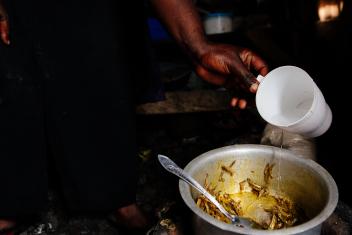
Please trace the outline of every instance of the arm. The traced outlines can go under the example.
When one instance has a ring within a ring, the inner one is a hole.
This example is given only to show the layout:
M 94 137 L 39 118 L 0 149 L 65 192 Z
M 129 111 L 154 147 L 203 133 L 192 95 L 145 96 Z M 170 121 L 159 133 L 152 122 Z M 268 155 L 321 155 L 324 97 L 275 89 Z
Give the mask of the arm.
M 180 46 L 190 55 L 195 65 L 196 73 L 205 80 L 213 84 L 230 88 L 239 88 L 256 92 L 257 86 L 257 82 L 255 76 L 250 72 L 251 68 L 257 71 L 264 77 L 269 70 L 263 60 L 250 50 L 227 44 L 218 44 L 208 41 L 204 32 L 202 23 L 196 10 L 191 0 L 150 0 L 159 17 Z M 240 103 L 240 108 L 244 108 L 246 104 L 242 105 Z M 236 98 L 233 107 L 238 102 Z
M 1 41 L 7 45 L 11 44 L 10 43 L 9 38 L 9 25 L 7 13 L 4 7 L 2 0 L 0 0 L 0 35 Z

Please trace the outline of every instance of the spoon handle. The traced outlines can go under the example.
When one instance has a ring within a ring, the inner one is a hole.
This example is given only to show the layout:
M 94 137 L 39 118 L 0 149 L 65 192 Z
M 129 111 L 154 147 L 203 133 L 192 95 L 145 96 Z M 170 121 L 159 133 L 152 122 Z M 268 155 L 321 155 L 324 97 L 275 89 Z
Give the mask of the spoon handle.
M 174 174 L 192 186 L 205 196 L 208 199 L 227 217 L 232 221 L 236 221 L 238 217 L 234 216 L 227 212 L 219 202 L 205 189 L 195 180 L 184 171 L 175 163 L 172 160 L 165 156 L 159 154 L 158 157 L 159 161 L 164 168 L 168 171 Z

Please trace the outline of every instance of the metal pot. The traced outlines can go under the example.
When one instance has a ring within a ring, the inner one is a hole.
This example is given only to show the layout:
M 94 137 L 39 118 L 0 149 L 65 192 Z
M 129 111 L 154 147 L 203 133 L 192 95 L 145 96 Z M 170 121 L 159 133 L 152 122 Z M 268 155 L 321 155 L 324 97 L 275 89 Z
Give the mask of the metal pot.
M 303 209 L 310 220 L 304 223 L 288 228 L 277 230 L 271 230 L 247 229 L 234 226 L 217 220 L 200 209 L 195 203 L 198 193 L 183 181 L 180 181 L 179 188 L 182 198 L 187 205 L 194 213 L 194 228 L 195 234 L 204 235 L 229 234 L 254 234 L 259 235 L 276 234 L 284 235 L 293 234 L 316 235 L 320 234 L 322 223 L 333 213 L 338 201 L 338 190 L 335 182 L 331 176 L 325 169 L 315 162 L 295 155 L 292 151 L 275 147 L 262 145 L 235 145 L 217 149 L 204 153 L 193 160 L 185 167 L 185 171 L 195 178 L 198 182 L 203 183 L 207 175 L 208 182 L 217 183 L 217 190 L 221 190 L 222 192 L 233 193 L 239 192 L 239 183 L 249 177 L 259 184 L 264 185 L 264 169 L 267 164 L 276 164 L 272 170 L 272 177 L 269 186 L 272 190 L 287 195 Z M 224 182 L 219 182 L 219 178 L 221 173 L 221 165 L 228 165 L 235 160 L 236 161 L 233 167 L 234 171 L 233 176 L 223 174 Z

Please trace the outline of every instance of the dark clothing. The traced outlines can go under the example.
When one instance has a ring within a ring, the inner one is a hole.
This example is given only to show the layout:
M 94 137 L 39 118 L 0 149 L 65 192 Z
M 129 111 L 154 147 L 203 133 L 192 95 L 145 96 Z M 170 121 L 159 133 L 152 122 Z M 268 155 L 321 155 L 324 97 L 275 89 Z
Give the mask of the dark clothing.
M 15 216 L 37 213 L 45 207 L 48 183 L 48 156 L 51 156 L 68 206 L 74 212 L 107 212 L 135 201 L 136 164 L 135 127 L 134 109 L 136 85 L 142 83 L 134 78 L 146 78 L 148 58 L 144 52 L 147 47 L 143 43 L 146 36 L 143 25 L 143 1 L 135 1 L 129 3 L 113 0 L 91 1 L 68 1 L 40 0 L 34 1 L 8 0 L 6 3 L 9 13 L 11 25 L 10 46 L 1 46 L 0 95 L 0 154 L 1 164 L 0 177 L 3 181 L 0 196 L 0 217 Z M 133 8 L 133 20 L 131 13 Z

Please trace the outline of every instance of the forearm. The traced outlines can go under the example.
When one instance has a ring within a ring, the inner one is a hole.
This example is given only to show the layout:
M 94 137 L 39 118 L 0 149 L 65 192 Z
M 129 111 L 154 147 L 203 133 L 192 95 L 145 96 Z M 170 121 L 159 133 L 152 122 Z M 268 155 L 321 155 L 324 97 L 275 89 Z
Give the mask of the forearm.
M 196 73 L 202 78 L 210 83 L 217 85 L 235 89 L 241 88 L 248 89 L 254 93 L 258 87 L 256 78 L 251 72 L 252 69 L 265 76 L 267 72 L 267 67 L 264 61 L 254 53 L 248 49 L 242 48 L 229 44 L 211 43 L 207 40 L 200 17 L 196 9 L 191 0 L 150 0 L 156 12 L 161 20 L 178 43 L 192 57 L 195 67 Z
M 0 21 L 8 19 L 7 18 L 7 14 L 5 9 L 4 4 L 2 0 L 0 0 Z
M 191 0 L 150 0 L 153 6 L 160 19 L 164 24 L 175 39 L 179 45 L 181 45 L 186 51 L 191 53 L 195 57 L 200 56 L 204 51 L 207 44 L 207 40 L 203 30 L 203 26 L 198 13 L 196 9 Z

